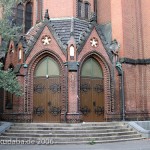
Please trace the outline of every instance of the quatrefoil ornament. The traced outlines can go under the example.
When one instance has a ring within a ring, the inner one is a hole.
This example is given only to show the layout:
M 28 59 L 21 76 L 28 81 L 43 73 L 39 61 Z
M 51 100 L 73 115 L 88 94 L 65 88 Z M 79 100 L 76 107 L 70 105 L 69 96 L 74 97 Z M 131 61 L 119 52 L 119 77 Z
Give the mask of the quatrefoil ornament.
M 51 37 L 47 35 L 46 35 L 44 36 L 43 36 L 41 40 L 44 46 L 45 45 L 49 45 L 51 41 Z

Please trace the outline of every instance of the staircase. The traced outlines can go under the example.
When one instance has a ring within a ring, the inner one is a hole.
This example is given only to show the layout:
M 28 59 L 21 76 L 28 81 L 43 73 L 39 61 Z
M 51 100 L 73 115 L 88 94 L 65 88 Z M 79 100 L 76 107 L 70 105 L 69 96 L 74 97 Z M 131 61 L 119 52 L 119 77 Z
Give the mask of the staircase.
M 17 142 L 15 143 L 18 144 L 77 144 L 77 143 L 81 144 L 86 143 L 93 144 L 98 143 L 115 142 L 122 141 L 137 140 L 142 139 L 141 135 L 139 134 L 134 130 L 130 128 L 129 128 L 127 124 L 122 122 L 108 122 L 106 123 L 91 123 L 71 124 L 64 124 L 50 123 L 52 124 L 46 123 L 14 123 L 9 130 L 8 130 L 0 136 L 0 140 L 11 141 Z

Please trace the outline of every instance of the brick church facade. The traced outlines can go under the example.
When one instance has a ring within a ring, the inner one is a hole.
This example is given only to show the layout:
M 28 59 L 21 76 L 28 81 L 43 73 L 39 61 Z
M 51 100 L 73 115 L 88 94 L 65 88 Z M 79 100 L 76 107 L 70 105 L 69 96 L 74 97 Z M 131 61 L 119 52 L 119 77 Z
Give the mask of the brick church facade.
M 22 97 L 17 97 L 7 92 L 0 92 L 1 101 L 0 116 L 2 120 L 22 122 L 98 122 L 120 120 L 148 120 L 150 117 L 150 84 L 150 54 L 149 50 L 150 46 L 150 40 L 149 35 L 150 31 L 149 8 L 150 1 L 148 0 L 65 0 L 27 0 L 22 4 L 16 5 L 14 9 L 14 17 L 18 25 L 24 24 L 23 30 L 23 34 L 15 40 L 10 42 L 7 54 L 5 56 L 4 69 L 12 68 L 16 74 L 21 85 L 24 93 Z

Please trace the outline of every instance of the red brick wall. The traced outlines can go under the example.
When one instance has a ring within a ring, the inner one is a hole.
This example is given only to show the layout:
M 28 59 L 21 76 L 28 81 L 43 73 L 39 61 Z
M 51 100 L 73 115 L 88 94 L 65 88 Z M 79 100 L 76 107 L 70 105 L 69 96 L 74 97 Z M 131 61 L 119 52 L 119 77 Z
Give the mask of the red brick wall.
M 150 5 L 150 1 L 148 0 L 142 0 L 140 1 L 141 5 L 141 12 L 142 10 L 141 15 L 142 27 L 141 31 L 142 29 L 142 34 L 143 48 L 142 47 L 144 54 L 143 53 L 144 57 L 145 58 L 150 58 L 150 51 L 149 53 L 150 45 L 150 37 L 149 39 L 150 31 L 150 16 L 149 18 L 150 11 L 149 7 Z
M 98 23 L 105 24 L 111 21 L 112 27 L 112 38 L 117 40 L 121 46 L 119 54 L 120 58 L 125 57 L 135 59 L 139 59 L 150 58 L 149 47 L 150 49 L 150 43 L 149 39 L 150 31 L 150 18 L 149 20 L 150 8 L 149 10 L 150 1 L 148 0 L 105 0 L 98 0 Z M 86 58 L 91 56 L 97 60 L 101 66 L 103 70 L 104 75 L 105 91 L 105 109 L 107 114 L 119 116 L 120 110 L 120 100 L 119 77 L 116 72 L 117 71 L 113 72 L 113 66 L 109 59 L 109 58 L 95 29 L 91 34 L 82 50 L 78 56 L 77 60 L 80 64 L 79 72 L 81 71 L 81 67 Z M 150 83 L 150 65 L 137 65 L 123 64 L 124 75 L 125 97 L 125 105 L 126 113 L 127 117 L 137 119 L 142 116 L 144 120 L 144 113 L 149 112 L 150 104 L 150 96 L 149 92 L 150 88 L 149 81 Z M 47 27 L 45 27 L 42 33 L 33 48 L 32 51 L 26 61 L 27 64 L 29 64 L 28 73 L 29 80 L 25 81 L 20 76 L 19 81 L 28 85 L 25 88 L 27 92 L 27 96 L 24 100 L 25 104 L 27 107 L 27 111 L 32 111 L 33 89 L 32 90 L 33 80 L 33 76 L 34 70 L 38 62 L 44 57 L 48 55 L 55 57 L 60 64 L 62 71 L 62 79 L 61 83 L 65 86 L 65 79 L 66 75 L 64 72 L 63 63 L 67 61 L 66 56 L 61 50 L 61 49 Z M 49 8 L 49 14 L 51 18 L 64 17 L 76 17 L 77 11 L 77 5 L 76 0 L 59 0 L 59 4 L 57 0 L 43 0 L 43 16 L 45 12 L 45 9 Z M 5 68 L 6 70 L 11 63 L 15 66 L 18 63 L 23 63 L 18 61 L 18 47 L 12 55 L 9 51 L 7 55 Z M 45 46 L 41 43 L 41 39 L 43 35 L 50 35 L 52 39 L 50 45 Z M 90 46 L 90 40 L 92 37 L 96 37 L 99 43 L 98 47 L 94 48 Z M 18 107 L 14 107 L 15 111 L 23 111 L 23 99 L 13 101 L 17 104 L 18 103 L 21 105 Z M 65 104 L 67 99 L 64 95 L 67 89 L 64 87 L 62 95 L 62 99 L 63 111 L 65 111 Z M 36 18 L 36 0 L 34 0 L 34 14 L 33 16 L 35 24 Z M 93 4 L 94 0 L 88 0 L 91 4 L 91 12 L 93 12 L 94 8 Z M 68 93 L 70 99 L 71 95 L 72 94 Z M 116 77 L 111 78 L 114 74 Z M 106 120 L 108 116 L 106 114 Z M 25 72 L 22 70 L 23 74 Z M 74 99 L 72 103 L 76 100 Z M 113 78 L 115 81 L 113 82 Z M 80 81 L 80 74 L 79 79 Z M 76 107 L 72 108 L 75 109 Z
M 113 31 L 113 37 L 115 34 L 115 36 L 121 32 L 123 33 L 119 38 L 119 35 L 117 40 L 122 40 L 121 45 L 121 52 L 120 57 L 125 57 L 135 59 L 146 59 L 150 58 L 149 47 L 150 49 L 150 44 L 148 36 L 150 32 L 149 25 L 150 25 L 149 16 L 149 10 L 148 6 L 150 5 L 150 1 L 146 0 L 147 1 L 137 0 L 122 0 L 122 28 L 120 23 L 120 32 L 117 33 L 117 28 L 115 28 L 115 22 L 112 27 Z M 150 96 L 149 95 L 149 65 L 132 65 L 124 64 L 123 67 L 124 72 L 125 72 L 124 76 L 125 90 L 125 103 L 126 113 L 129 115 L 126 117 L 130 118 L 139 119 L 141 114 L 143 120 L 144 118 L 146 113 L 149 112 L 148 107 L 150 107 L 149 100 L 148 100 Z
M 124 50 L 123 35 L 123 28 L 122 23 L 123 25 L 122 14 L 122 4 L 121 2 L 123 1 L 119 0 L 111 0 L 111 17 L 112 33 L 112 39 L 117 39 L 117 40 L 120 44 L 121 45 L 119 54 L 121 58 L 123 55 L 124 57 Z
M 33 57 L 34 56 L 38 54 L 40 52 L 44 50 L 42 49 L 51 49 L 49 50 L 53 51 L 59 55 L 63 61 L 64 62 L 66 62 L 66 58 L 65 55 L 60 48 L 52 34 L 50 32 L 47 26 L 46 26 L 43 31 L 39 38 L 38 39 L 31 52 L 26 61 L 26 62 L 28 65 L 31 61 Z M 48 45 L 43 46 L 45 45 L 43 45 L 41 40 L 44 35 L 49 35 L 51 38 L 51 43 Z
M 150 48 L 149 36 L 150 30 L 149 25 L 150 27 L 149 14 L 149 10 L 148 6 L 150 5 L 150 1 L 146 0 L 147 1 L 137 0 L 122 0 L 121 6 L 119 3 L 121 2 L 114 0 L 112 0 L 111 14 L 112 22 L 113 38 L 115 38 L 119 41 L 121 42 L 121 57 L 126 57 L 130 58 L 137 59 L 149 58 L 150 55 L 148 49 Z M 118 13 L 116 12 L 119 8 L 122 12 L 123 13 Z M 122 20 L 121 22 L 121 18 L 122 16 Z M 116 31 L 119 30 L 119 32 Z M 123 36 L 122 34 L 123 31 Z M 123 37 L 123 42 L 122 40 Z M 122 26 L 121 24 L 122 22 Z M 119 28 L 118 26 L 119 24 Z M 119 35 L 120 33 L 120 37 Z
M 5 69 L 8 69 L 11 63 L 14 67 L 18 64 L 22 64 L 23 62 L 24 57 L 23 54 L 24 56 L 22 45 L 20 42 L 17 47 L 15 46 L 13 41 L 11 41 L 9 45 L 8 51 L 6 57 L 5 65 Z M 20 61 L 19 58 L 19 50 L 22 50 L 22 58 Z M 12 46 L 12 50 L 11 48 Z
M 43 12 L 42 13 L 44 18 L 45 12 L 45 10 L 48 9 L 50 18 L 55 18 L 72 17 L 77 17 L 77 0 L 59 0 L 59 3 L 58 0 L 43 0 L 42 8 Z M 34 0 L 33 3 L 33 24 L 34 26 L 37 20 L 37 13 L 39 13 L 39 11 L 37 9 L 37 4 L 36 0 Z M 90 12 L 94 12 L 94 0 L 88 0 L 88 1 L 90 4 Z M 85 2 L 87 2 L 87 0 L 83 0 L 83 4 Z
M 127 64 L 122 66 L 125 72 L 124 76 L 125 98 L 125 104 L 126 114 L 130 115 L 127 117 L 137 119 L 142 117 L 144 119 L 144 114 L 149 113 L 150 113 L 150 109 L 149 111 L 150 105 L 149 100 L 150 96 L 149 91 L 150 87 L 149 84 L 150 66 L 148 65 L 142 66 L 141 64 L 140 66 L 136 65 L 127 65 Z M 143 115 L 141 115 L 142 113 Z
M 5 65 L 4 67 L 6 71 L 8 69 L 10 65 L 13 65 L 14 67 L 15 68 L 17 64 L 23 64 L 23 60 L 24 56 L 23 55 L 23 50 L 22 45 L 20 42 L 17 47 L 15 46 L 13 41 L 11 41 L 9 45 L 9 47 L 6 57 Z M 13 109 L 5 109 L 6 98 L 7 98 L 6 94 L 5 92 L 4 101 L 4 110 L 5 108 L 4 112 L 7 113 L 23 113 L 24 111 L 24 96 L 20 97 L 15 97 L 17 96 L 13 95 Z M 23 89 L 24 85 L 24 77 L 22 76 L 18 76 L 18 80 L 20 84 L 22 87 Z M 19 58 L 19 52 L 20 48 L 22 51 L 22 58 L 21 60 L 17 59 Z M 24 75 L 24 71 L 22 69 L 20 73 L 23 75 Z
M 43 17 L 45 13 L 46 8 L 47 10 L 48 8 L 50 18 L 54 18 L 67 17 L 75 17 L 76 15 L 76 0 L 59 0 L 59 3 L 58 0 L 43 0 L 42 11 L 43 9 Z M 35 24 L 37 17 L 36 19 L 36 15 L 38 10 L 37 9 L 37 5 L 36 0 L 34 0 L 34 13 L 33 20 L 34 24 Z
M 98 8 L 97 12 L 98 10 L 97 14 L 98 12 L 97 16 L 98 14 L 97 20 L 98 18 L 98 23 L 101 24 L 105 24 L 111 22 L 111 4 L 110 0 L 97 0 L 97 6 L 98 7 L 97 10 Z
M 140 29 L 140 25 L 141 25 L 139 21 L 140 21 L 139 15 L 139 11 L 140 11 L 138 7 L 137 0 L 125 0 L 127 1 L 122 1 L 122 5 L 123 19 L 123 32 L 124 56 L 130 58 L 135 58 L 133 59 L 141 58 L 142 56 L 142 54 L 140 54 L 140 49 L 139 44 L 142 44 L 139 42 L 141 42 L 139 38 L 140 38 L 140 35 L 138 35 L 140 31 L 137 30 Z

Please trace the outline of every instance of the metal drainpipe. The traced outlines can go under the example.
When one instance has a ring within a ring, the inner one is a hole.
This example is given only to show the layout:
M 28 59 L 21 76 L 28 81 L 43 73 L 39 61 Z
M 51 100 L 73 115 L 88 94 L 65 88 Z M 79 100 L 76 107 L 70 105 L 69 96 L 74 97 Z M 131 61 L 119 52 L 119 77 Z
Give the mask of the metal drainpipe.
M 66 79 L 66 110 L 64 114 L 65 120 L 65 122 L 67 122 L 67 118 L 68 108 L 68 98 L 67 100 L 68 94 L 68 71 L 67 73 L 68 69 L 68 63 L 66 63 L 68 62 L 64 63 L 65 67 L 65 71 Z
M 122 66 L 120 62 L 116 62 L 116 68 L 118 72 L 118 74 L 120 77 L 121 83 L 121 87 L 120 94 L 121 98 L 120 96 L 122 107 L 122 121 L 125 121 L 125 101 L 124 88 L 124 72 L 122 68 Z
M 122 121 L 125 121 L 125 102 L 124 89 L 124 71 L 122 70 L 121 83 L 121 93 L 122 107 Z

